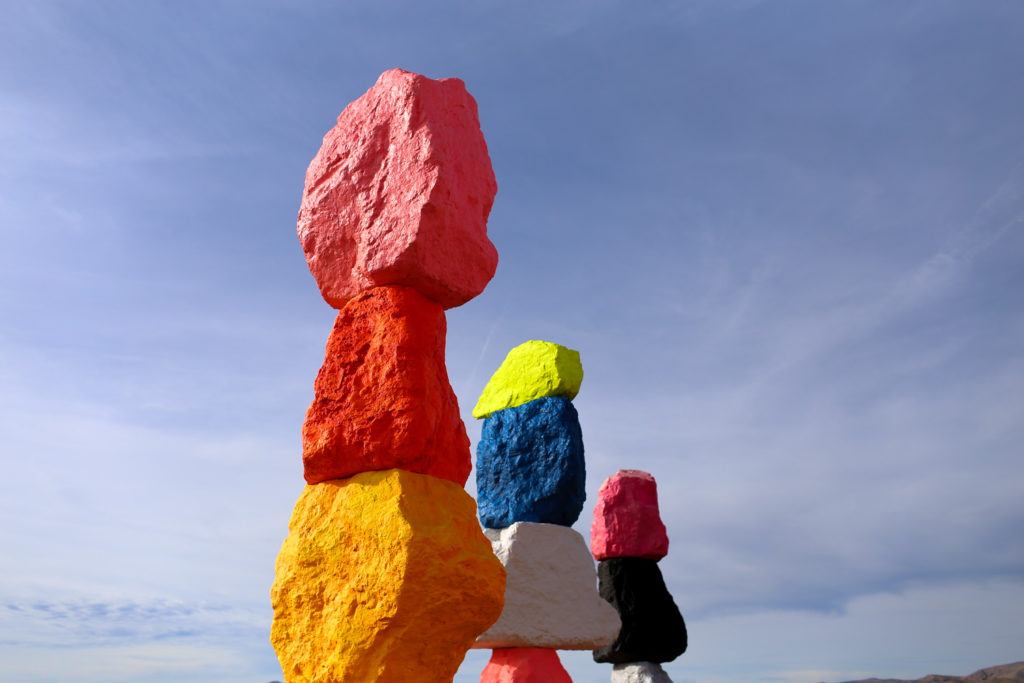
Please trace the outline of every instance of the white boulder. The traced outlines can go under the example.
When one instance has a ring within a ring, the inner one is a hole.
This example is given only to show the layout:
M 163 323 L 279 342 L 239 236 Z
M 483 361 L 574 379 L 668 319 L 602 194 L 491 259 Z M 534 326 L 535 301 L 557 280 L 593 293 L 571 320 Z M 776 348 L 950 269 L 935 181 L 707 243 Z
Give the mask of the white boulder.
M 659 664 L 651 662 L 637 662 L 639 663 L 619 664 L 614 666 L 611 678 L 611 683 L 672 683 L 671 679 Z
M 504 529 L 485 529 L 495 554 L 506 568 L 505 604 L 499 620 L 477 639 L 473 648 L 489 648 L 528 647 L 573 650 L 591 650 L 610 644 L 618 635 L 621 625 L 617 611 L 598 594 L 593 559 L 582 536 L 571 528 L 553 524 L 518 522 Z

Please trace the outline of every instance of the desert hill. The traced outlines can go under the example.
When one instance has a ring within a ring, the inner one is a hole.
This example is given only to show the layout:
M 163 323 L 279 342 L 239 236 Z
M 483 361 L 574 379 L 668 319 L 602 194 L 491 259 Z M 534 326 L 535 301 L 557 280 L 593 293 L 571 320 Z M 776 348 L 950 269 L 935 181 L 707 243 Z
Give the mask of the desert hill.
M 1024 661 L 994 666 L 979 670 L 967 676 L 955 676 L 931 674 L 921 678 L 912 680 L 902 679 L 881 679 L 875 678 L 844 682 L 845 683 L 992 683 L 1024 683 Z

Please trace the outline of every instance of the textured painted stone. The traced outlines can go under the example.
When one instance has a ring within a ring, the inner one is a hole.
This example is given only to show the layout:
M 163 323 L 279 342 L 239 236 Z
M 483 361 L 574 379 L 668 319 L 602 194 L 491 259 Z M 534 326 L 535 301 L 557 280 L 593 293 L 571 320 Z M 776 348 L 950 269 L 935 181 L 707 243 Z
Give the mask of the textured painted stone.
M 308 264 L 326 301 L 335 308 L 365 289 L 384 284 L 409 285 L 447 308 L 459 305 L 480 294 L 494 274 L 499 256 L 486 234 L 486 223 L 497 188 L 484 138 L 479 125 L 476 103 L 459 78 L 436 80 L 394 68 L 383 73 L 375 85 L 344 109 L 308 168 L 297 229 Z
M 271 594 L 274 616 L 270 637 L 288 683 L 450 683 L 472 641 L 498 618 L 502 608 L 505 574 L 474 518 L 473 500 L 461 487 L 444 479 L 397 470 L 362 473 L 349 479 L 306 486 L 294 509 L 287 537 L 278 556 Z
M 617 558 L 600 561 L 598 571 L 600 595 L 618 610 L 622 625 L 621 630 L 612 644 L 595 650 L 594 659 L 599 662 L 616 663 L 651 662 L 660 663 L 672 661 L 685 651 L 687 646 L 687 633 L 683 618 L 667 589 L 656 561 L 642 558 Z
M 596 590 L 593 560 L 581 535 L 569 527 L 547 524 L 517 523 L 507 529 L 485 529 L 495 554 L 505 567 L 507 575 L 503 610 L 499 620 L 478 638 L 474 648 L 528 647 L 577 650 L 592 649 L 610 644 L 619 632 L 620 622 L 614 609 L 600 597 Z
M 666 530 L 659 513 L 656 481 L 649 473 L 637 470 L 620 470 L 602 483 L 595 506 L 591 531 L 591 549 L 595 558 L 599 560 L 620 557 L 638 557 L 659 560 L 667 554 L 669 544 Z
M 480 683 L 572 683 L 571 677 L 562 665 L 556 651 L 552 649 L 536 648 L 502 648 L 494 650 L 488 663 L 481 674 Z
M 658 663 L 648 662 L 637 662 L 626 664 L 618 664 L 614 666 L 611 678 L 611 683 L 672 683 L 671 679 Z
M 503 528 L 520 521 L 549 523 L 570 526 L 578 519 L 586 497 L 584 447 L 577 412 L 568 398 L 548 397 L 494 413 L 485 419 L 477 449 L 476 471 L 478 510 L 482 524 L 488 528 Z
M 314 399 L 307 412 L 302 432 L 305 479 L 310 483 L 343 478 L 365 471 L 398 468 L 444 478 L 464 486 L 471 468 L 469 442 L 445 368 L 445 316 L 442 307 L 406 287 L 379 287 L 360 294 L 341 308 L 327 343 L 325 361 L 314 383 Z
M 473 410 L 473 417 L 483 418 L 496 411 L 517 406 L 539 398 L 551 396 L 564 396 L 572 400 L 578 393 L 583 379 L 583 371 L 578 351 L 548 341 L 530 340 L 512 349 L 486 385 Z

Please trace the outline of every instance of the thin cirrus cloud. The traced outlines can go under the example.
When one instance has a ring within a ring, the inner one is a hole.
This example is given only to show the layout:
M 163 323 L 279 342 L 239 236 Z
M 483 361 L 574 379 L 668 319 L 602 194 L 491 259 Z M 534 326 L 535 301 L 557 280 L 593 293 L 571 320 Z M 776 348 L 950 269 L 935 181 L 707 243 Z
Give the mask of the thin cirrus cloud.
M 615 2 L 532 7 L 468 4 L 437 11 L 404 3 L 174 7 L 120 3 L 81 6 L 41 2 L 17 8 L 1 31 L 0 87 L 0 316 L 0 540 L 2 673 L 22 681 L 264 681 L 281 677 L 267 639 L 273 561 L 301 484 L 298 432 L 332 318 L 306 271 L 293 229 L 306 164 L 340 109 L 390 66 L 464 78 L 477 99 L 500 187 L 489 229 L 502 257 L 496 278 L 480 298 L 449 312 L 448 364 L 472 439 L 480 432 L 467 410 L 507 349 L 528 338 L 548 338 L 581 349 L 586 375 L 578 405 L 587 445 L 588 504 L 577 526 L 585 534 L 600 480 L 622 466 L 651 470 L 658 479 L 672 547 L 661 568 L 691 627 L 691 651 L 667 667 L 675 681 L 813 681 L 970 670 L 1016 658 L 1022 568 L 1019 442 L 1024 441 L 1024 311 L 1016 294 L 1024 285 L 1024 181 L 1019 7 L 952 3 L 839 5 L 746 2 L 634 7 Z M 607 681 L 608 671 L 583 652 L 562 657 L 577 681 Z M 487 653 L 472 652 L 456 680 L 475 681 Z

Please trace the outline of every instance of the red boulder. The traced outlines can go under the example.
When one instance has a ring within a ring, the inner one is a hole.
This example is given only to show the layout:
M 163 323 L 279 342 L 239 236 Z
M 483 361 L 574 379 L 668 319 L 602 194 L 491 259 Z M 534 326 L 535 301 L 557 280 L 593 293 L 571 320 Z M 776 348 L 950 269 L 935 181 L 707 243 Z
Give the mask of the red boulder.
M 572 683 L 570 676 L 563 667 L 555 650 L 539 648 L 503 648 L 493 650 L 491 658 L 481 674 L 480 683 Z
M 459 78 L 436 80 L 398 69 L 385 71 L 374 86 L 344 109 L 308 168 L 298 222 L 298 234 L 310 268 L 326 301 L 336 309 L 363 290 L 380 285 L 406 285 L 447 308 L 457 306 L 480 294 L 494 274 L 499 256 L 486 234 L 486 223 L 497 189 L 484 137 L 480 129 L 476 103 Z
M 340 311 L 328 340 L 324 363 L 314 383 L 314 399 L 307 412 L 302 432 L 305 479 L 309 484 L 348 477 L 362 472 L 395 468 L 441 477 L 464 486 L 471 468 L 469 443 L 455 394 L 450 386 L 445 365 L 446 319 L 441 306 L 407 287 L 378 287 L 365 292 L 350 300 Z
M 591 532 L 591 551 L 597 560 L 628 557 L 659 560 L 668 553 L 668 537 L 659 512 L 656 482 L 651 474 L 637 470 L 620 470 L 603 482 L 598 495 Z

